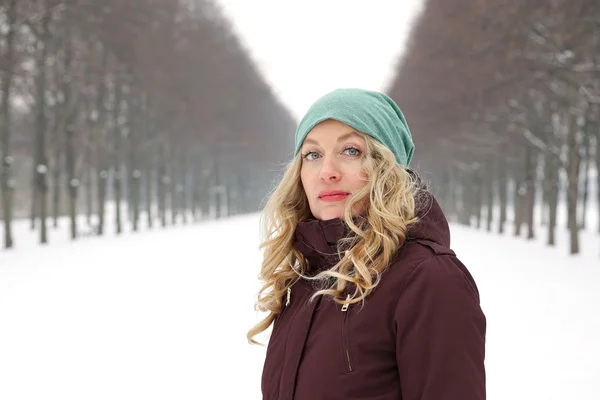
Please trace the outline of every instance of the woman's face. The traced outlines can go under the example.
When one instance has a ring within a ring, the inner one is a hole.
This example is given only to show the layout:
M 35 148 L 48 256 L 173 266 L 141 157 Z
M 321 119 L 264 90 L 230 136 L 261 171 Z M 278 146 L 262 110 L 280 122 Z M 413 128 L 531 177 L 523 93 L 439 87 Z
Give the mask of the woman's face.
M 300 151 L 302 156 L 301 179 L 313 216 L 320 220 L 327 220 L 337 218 L 343 218 L 346 203 L 349 197 L 367 184 L 367 175 L 362 169 L 362 162 L 366 148 L 365 140 L 350 126 L 335 120 L 327 120 L 316 125 L 308 134 L 304 141 Z

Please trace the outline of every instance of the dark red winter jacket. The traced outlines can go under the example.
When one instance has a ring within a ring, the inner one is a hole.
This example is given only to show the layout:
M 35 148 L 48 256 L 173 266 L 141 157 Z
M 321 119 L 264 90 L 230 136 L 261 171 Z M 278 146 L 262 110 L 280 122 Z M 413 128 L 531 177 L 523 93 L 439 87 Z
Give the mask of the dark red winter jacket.
M 262 380 L 263 400 L 342 400 L 482 400 L 486 398 L 485 370 L 484 366 L 486 319 L 480 307 L 478 290 L 472 276 L 450 248 L 450 235 L 447 221 L 436 201 L 431 199 L 431 207 L 409 231 L 409 239 L 399 252 L 362 308 L 360 302 L 345 309 L 323 295 L 311 302 L 307 301 L 313 292 L 313 283 L 302 279 L 292 286 L 288 304 L 276 318 L 268 345 Z M 342 219 L 324 221 L 312 220 L 300 223 L 296 232 L 296 248 L 304 254 L 312 268 L 322 269 L 332 266 L 338 259 L 323 254 L 336 254 L 336 242 L 348 232 Z

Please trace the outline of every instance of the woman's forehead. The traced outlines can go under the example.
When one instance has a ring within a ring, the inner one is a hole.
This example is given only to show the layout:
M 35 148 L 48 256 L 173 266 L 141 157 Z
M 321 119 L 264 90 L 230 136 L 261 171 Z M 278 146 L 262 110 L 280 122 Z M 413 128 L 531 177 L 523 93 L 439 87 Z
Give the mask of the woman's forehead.
M 355 138 L 364 140 L 361 134 L 352 127 L 337 121 L 332 121 L 336 123 L 327 124 L 325 123 L 317 125 L 309 132 L 303 142 L 304 143 L 317 143 L 321 141 L 342 141 L 351 138 Z

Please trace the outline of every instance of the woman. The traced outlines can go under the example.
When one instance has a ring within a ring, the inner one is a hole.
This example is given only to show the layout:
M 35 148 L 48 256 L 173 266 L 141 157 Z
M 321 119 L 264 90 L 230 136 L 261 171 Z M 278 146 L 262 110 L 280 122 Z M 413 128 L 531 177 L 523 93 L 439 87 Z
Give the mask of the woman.
M 249 340 L 273 325 L 263 370 L 262 389 L 264 400 L 376 399 L 431 400 L 480 400 L 486 397 L 484 364 L 486 319 L 480 307 L 478 290 L 472 276 L 450 248 L 450 233 L 447 221 L 437 202 L 408 168 L 414 149 L 410 131 L 399 108 L 389 97 L 381 93 L 357 89 L 338 89 L 317 100 L 299 124 L 296 134 L 295 156 L 264 209 L 264 259 L 260 276 L 265 284 L 259 293 L 257 308 L 269 315 L 248 333 Z

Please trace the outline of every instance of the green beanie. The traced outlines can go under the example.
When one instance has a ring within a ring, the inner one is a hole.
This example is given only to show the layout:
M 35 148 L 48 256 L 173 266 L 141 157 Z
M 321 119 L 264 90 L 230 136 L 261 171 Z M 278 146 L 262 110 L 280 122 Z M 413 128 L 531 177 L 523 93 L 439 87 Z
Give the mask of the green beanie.
M 297 155 L 307 134 L 319 123 L 329 119 L 336 120 L 350 126 L 356 130 L 372 137 L 380 142 L 393 152 L 398 164 L 407 168 L 411 160 L 414 152 L 414 145 L 409 128 L 401 111 L 392 99 L 383 93 L 361 89 L 348 88 L 350 89 L 338 89 L 324 95 L 313 104 L 302 119 L 296 131 L 294 155 Z

